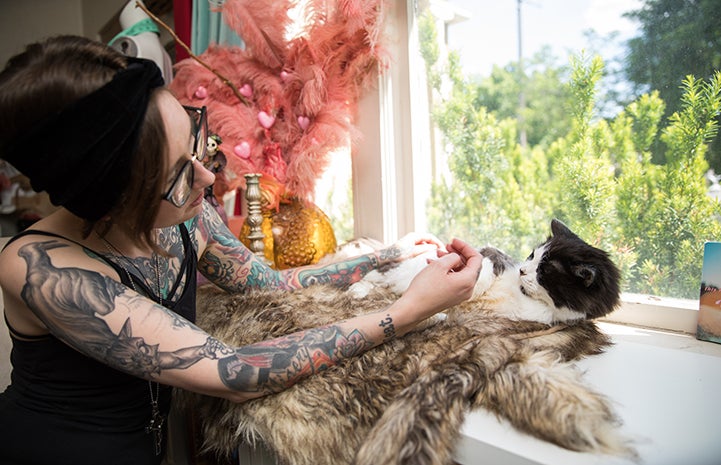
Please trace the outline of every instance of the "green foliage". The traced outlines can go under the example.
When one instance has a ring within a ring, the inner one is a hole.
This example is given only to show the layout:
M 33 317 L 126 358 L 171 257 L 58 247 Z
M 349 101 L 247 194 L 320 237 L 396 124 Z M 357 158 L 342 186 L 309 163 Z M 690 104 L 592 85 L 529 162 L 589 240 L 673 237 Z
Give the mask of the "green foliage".
M 640 34 L 628 42 L 628 55 L 625 68 L 628 79 L 640 89 L 656 89 L 668 106 L 667 115 L 679 112 L 683 104 L 682 97 L 688 89 L 678 84 L 688 75 L 693 75 L 702 79 L 710 79 L 721 66 L 721 0 L 644 0 L 642 7 L 626 15 L 639 22 Z M 721 140 L 717 138 L 713 145 L 713 153 L 707 154 L 712 166 L 721 172 Z M 660 145 L 654 154 L 655 160 L 662 163 L 664 146 Z
M 543 205 L 548 203 L 539 189 L 525 191 L 520 187 L 523 183 L 538 182 L 544 177 L 527 178 L 527 174 L 546 167 L 542 152 L 535 152 L 535 157 L 522 157 L 516 142 L 515 122 L 509 119 L 499 121 L 484 108 L 477 109 L 472 100 L 473 88 L 456 74 L 453 79 L 455 85 L 451 98 L 436 107 L 433 114 L 435 121 L 444 134 L 447 143 L 454 147 L 454 156 L 448 161 L 454 182 L 441 182 L 432 186 L 433 201 L 428 209 L 429 222 L 434 225 L 433 232 L 442 237 L 486 237 L 495 239 L 495 245 L 513 253 L 527 252 L 533 244 L 531 240 L 539 231 L 537 218 L 543 214 Z M 455 60 L 451 59 L 451 70 L 455 69 Z
M 348 178 L 344 191 L 340 192 L 329 191 L 325 200 L 325 204 L 330 208 L 333 208 L 333 214 L 328 216 L 338 244 L 352 240 L 354 236 L 353 205 L 353 193 L 352 178 Z
M 629 41 L 629 53 L 626 69 L 627 75 L 632 82 L 658 90 L 662 99 L 668 103 L 671 114 L 681 109 L 681 97 L 686 91 L 678 85 L 686 75 L 691 74 L 709 80 L 717 69 L 721 69 L 721 0 L 644 0 L 642 7 L 626 15 L 640 23 L 640 35 Z
M 680 109 L 671 116 L 664 127 L 662 117 L 666 106 L 657 91 L 642 95 L 610 122 L 595 116 L 596 89 L 604 66 L 599 57 L 573 59 L 571 77 L 565 92 L 572 96 L 568 110 L 571 116 L 566 131 L 546 148 L 540 143 L 529 149 L 522 149 L 516 142 L 516 122 L 511 118 L 498 118 L 495 113 L 478 104 L 478 91 L 464 80 L 453 59 L 449 68 L 454 88 L 450 97 L 436 107 L 433 116 L 452 150 L 449 157 L 450 178 L 434 185 L 428 212 L 431 229 L 443 237 L 460 236 L 480 244 L 490 243 L 517 257 L 523 257 L 547 235 L 550 218 L 558 217 L 589 242 L 610 252 L 623 271 L 627 291 L 697 299 L 704 241 L 721 238 L 720 204 L 707 196 L 704 174 L 709 165 L 706 158 L 708 143 L 717 131 L 716 121 L 721 107 L 721 75 L 717 72 L 709 81 L 686 77 Z M 654 164 L 652 150 L 655 140 L 665 145 L 667 164 Z M 486 84 L 486 98 L 494 94 Z M 504 111 L 499 103 L 494 110 L 500 114 Z
M 556 66 L 554 58 L 550 55 L 550 49 L 546 47 L 536 54 L 526 65 L 527 77 L 523 80 L 525 97 L 527 105 L 523 113 L 524 126 L 526 130 L 528 145 L 533 146 L 541 145 L 545 147 L 558 138 L 564 135 L 571 121 L 568 109 L 572 101 L 569 89 L 561 83 L 567 78 L 568 68 Z M 477 108 L 484 107 L 499 119 L 517 118 L 519 114 L 518 103 L 518 96 L 521 89 L 519 84 L 517 62 L 505 67 L 495 66 L 489 78 L 481 79 L 476 86 L 474 104 Z
M 419 17 L 419 29 L 420 51 L 426 66 L 426 74 L 428 78 L 430 86 L 434 88 L 440 86 L 440 77 L 439 73 L 435 71 L 434 66 L 438 60 L 440 53 L 438 43 L 437 32 L 434 23 L 435 19 L 430 11 L 426 11 Z
M 690 76 L 683 83 L 684 92 L 680 110 L 672 115 L 667 126 L 662 132 L 661 140 L 666 145 L 667 163 L 657 167 L 655 190 L 646 211 L 647 228 L 643 247 L 638 247 L 639 259 L 643 262 L 655 262 L 665 279 L 662 287 L 652 290 L 691 295 L 697 292 L 700 280 L 703 241 L 721 237 L 721 225 L 716 217 L 721 211 L 718 203 L 708 198 L 704 174 L 709 169 L 705 156 L 708 143 L 717 132 L 717 117 L 721 108 L 721 73 L 717 73 L 708 81 L 699 81 Z M 649 276 L 638 276 L 643 280 Z
M 559 139 L 549 150 L 549 158 L 553 159 L 552 173 L 559 202 L 555 209 L 556 215 L 581 236 L 597 245 L 608 247 L 614 238 L 607 236 L 605 228 L 615 217 L 614 204 L 614 169 L 610 159 L 608 149 L 609 129 L 605 121 L 593 125 L 595 89 L 602 72 L 603 64 L 598 56 L 588 62 L 582 57 L 573 61 L 573 72 L 569 86 L 574 97 L 571 112 L 573 118 L 570 131 L 565 138 Z

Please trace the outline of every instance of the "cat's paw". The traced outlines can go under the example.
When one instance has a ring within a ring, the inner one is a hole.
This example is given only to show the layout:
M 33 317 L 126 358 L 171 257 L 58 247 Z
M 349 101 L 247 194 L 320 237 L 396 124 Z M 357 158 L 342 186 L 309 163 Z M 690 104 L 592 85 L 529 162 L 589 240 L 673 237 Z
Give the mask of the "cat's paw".
M 474 290 L 474 296 L 479 296 L 485 293 L 491 286 L 495 278 L 493 267 L 493 264 L 490 258 L 484 257 L 482 261 L 482 267 L 476 284 Z

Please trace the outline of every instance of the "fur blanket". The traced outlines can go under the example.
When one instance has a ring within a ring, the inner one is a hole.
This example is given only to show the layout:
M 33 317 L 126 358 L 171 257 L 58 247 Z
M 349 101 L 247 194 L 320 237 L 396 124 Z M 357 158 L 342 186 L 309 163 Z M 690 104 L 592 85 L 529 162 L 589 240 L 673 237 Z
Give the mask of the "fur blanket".
M 446 318 L 435 318 L 429 324 L 316 375 L 280 393 L 240 404 L 185 392 L 179 398 L 194 409 L 201 422 L 205 450 L 229 456 L 242 441 L 261 442 L 276 455 L 279 463 L 305 465 L 332 464 L 450 464 L 465 414 L 471 409 L 485 408 L 506 419 L 519 430 L 571 450 L 634 457 L 634 449 L 618 430 L 619 423 L 608 400 L 588 387 L 572 361 L 602 351 L 610 342 L 591 320 L 552 326 L 534 322 L 515 321 L 495 316 L 470 300 L 448 311 Z M 384 308 L 397 296 L 378 288 L 361 300 L 332 287 L 318 286 L 289 293 L 259 291 L 232 296 L 207 285 L 199 290 L 199 326 L 226 343 L 240 346 Z

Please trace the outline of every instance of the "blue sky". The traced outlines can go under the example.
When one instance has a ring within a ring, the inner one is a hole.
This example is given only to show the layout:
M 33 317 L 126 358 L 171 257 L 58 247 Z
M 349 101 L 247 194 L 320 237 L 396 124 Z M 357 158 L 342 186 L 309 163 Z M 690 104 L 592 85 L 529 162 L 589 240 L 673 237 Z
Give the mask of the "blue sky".
M 544 45 L 550 45 L 555 55 L 565 63 L 570 51 L 577 53 L 586 48 L 583 32 L 591 28 L 604 35 L 617 30 L 622 38 L 635 35 L 636 25 L 621 16 L 624 12 L 639 8 L 641 0 L 523 0 L 521 12 L 523 56 L 528 59 Z M 450 3 L 461 8 L 471 15 L 471 19 L 451 26 L 449 33 L 449 44 L 451 48 L 460 52 L 465 73 L 488 76 L 494 64 L 503 65 L 517 60 L 518 52 L 517 29 L 517 0 L 449 0 Z

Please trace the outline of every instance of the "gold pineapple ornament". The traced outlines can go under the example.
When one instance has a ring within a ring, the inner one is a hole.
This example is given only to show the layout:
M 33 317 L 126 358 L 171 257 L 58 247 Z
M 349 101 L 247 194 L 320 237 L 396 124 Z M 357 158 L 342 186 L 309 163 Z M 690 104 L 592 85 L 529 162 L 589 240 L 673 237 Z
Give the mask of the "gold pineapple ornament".
M 240 231 L 240 240 L 253 251 L 264 256 L 267 262 L 275 269 L 284 269 L 313 264 L 325 255 L 335 251 L 337 243 L 330 221 L 323 211 L 311 202 L 303 202 L 293 197 L 288 201 L 280 203 L 278 211 L 271 211 L 265 208 L 260 215 L 253 208 L 253 214 L 248 216 Z M 257 178 L 249 180 L 249 193 L 251 185 L 257 182 Z
M 306 205 L 294 198 L 290 203 L 281 204 L 278 212 L 270 215 L 273 242 L 274 262 L 277 269 L 283 269 L 312 264 L 316 262 L 325 255 L 335 251 L 337 244 L 333 229 L 328 218 L 322 210 L 312 203 Z

